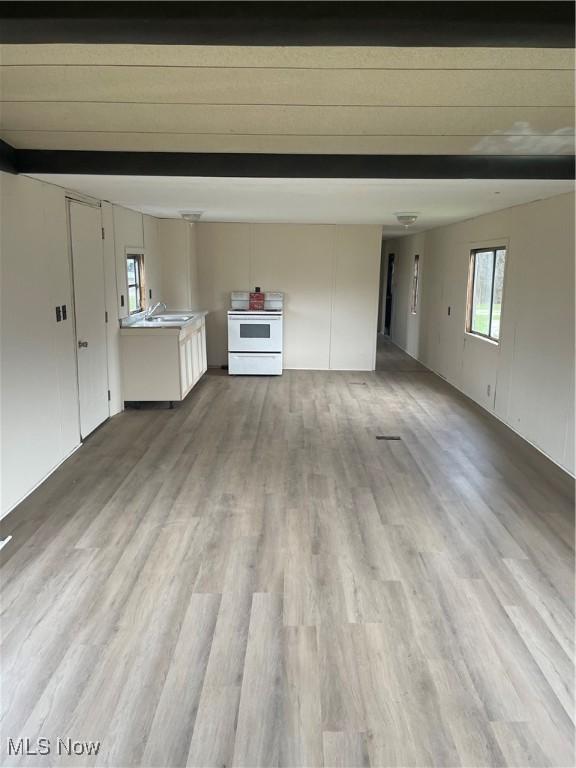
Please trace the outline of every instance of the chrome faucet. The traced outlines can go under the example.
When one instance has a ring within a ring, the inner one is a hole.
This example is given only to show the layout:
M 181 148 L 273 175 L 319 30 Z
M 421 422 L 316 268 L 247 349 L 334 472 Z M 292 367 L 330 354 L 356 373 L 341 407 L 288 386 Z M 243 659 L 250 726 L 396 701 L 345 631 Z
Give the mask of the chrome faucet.
M 156 310 L 160 307 L 162 307 L 165 312 L 167 311 L 167 307 L 166 303 L 162 302 L 156 302 L 152 307 L 147 309 L 145 313 L 145 319 L 153 315 Z

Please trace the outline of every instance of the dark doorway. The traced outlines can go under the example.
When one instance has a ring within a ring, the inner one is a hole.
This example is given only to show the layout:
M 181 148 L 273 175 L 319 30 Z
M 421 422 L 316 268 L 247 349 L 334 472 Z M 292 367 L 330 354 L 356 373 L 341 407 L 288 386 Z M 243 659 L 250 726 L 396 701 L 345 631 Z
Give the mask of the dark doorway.
M 388 255 L 387 275 L 386 284 L 385 304 L 384 325 L 384 333 L 390 336 L 392 314 L 393 296 L 392 292 L 393 288 L 393 279 L 395 258 L 395 254 L 392 253 Z

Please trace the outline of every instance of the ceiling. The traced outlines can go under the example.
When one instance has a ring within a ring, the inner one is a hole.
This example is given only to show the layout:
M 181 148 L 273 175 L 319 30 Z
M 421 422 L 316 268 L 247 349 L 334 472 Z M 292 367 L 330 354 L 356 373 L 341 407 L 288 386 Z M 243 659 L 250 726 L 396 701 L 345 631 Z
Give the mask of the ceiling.
M 317 155 L 498 155 L 505 156 L 572 155 L 574 150 L 574 53 L 572 49 L 530 48 L 335 46 L 288 46 L 81 44 L 0 45 L 0 137 L 17 149 L 214 153 L 253 153 Z M 181 210 L 205 210 L 203 221 L 347 222 L 383 224 L 388 235 L 405 234 L 394 218 L 397 211 L 419 212 L 415 232 L 572 190 L 572 182 L 524 180 L 315 179 L 74 175 L 61 174 L 35 175 L 52 183 L 160 217 L 177 217 Z
M 202 221 L 340 223 L 383 224 L 385 236 L 408 234 L 397 222 L 395 212 L 418 212 L 418 221 L 408 232 L 420 231 L 467 219 L 481 214 L 572 191 L 575 185 L 570 181 L 532 180 L 419 180 L 285 179 L 210 178 L 35 174 L 34 177 L 88 195 L 160 217 L 179 217 L 181 211 L 203 211 Z
M 0 137 L 18 149 L 41 149 L 267 153 L 521 155 L 572 154 L 574 150 L 574 52 L 568 49 L 466 48 L 322 47 L 34 44 L 1 46 Z

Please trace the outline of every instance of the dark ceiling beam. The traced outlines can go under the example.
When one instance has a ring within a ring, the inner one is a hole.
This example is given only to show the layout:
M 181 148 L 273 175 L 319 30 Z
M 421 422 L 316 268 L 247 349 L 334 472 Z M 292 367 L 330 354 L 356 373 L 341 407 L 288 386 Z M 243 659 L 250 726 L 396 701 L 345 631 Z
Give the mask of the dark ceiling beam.
M 0 2 L 0 43 L 113 43 L 218 45 L 429 46 L 545 47 L 565 48 L 574 46 L 574 3 L 550 0 L 527 2 L 445 2 L 437 2 L 94 2 Z
M 16 150 L 11 145 L 0 139 L 0 171 L 4 171 L 10 173 L 17 173 L 16 154 Z
M 371 178 L 376 179 L 397 178 L 448 179 L 553 179 L 562 180 L 574 178 L 575 166 L 574 156 L 390 155 L 263 154 L 235 153 L 195 153 L 107 151 L 28 150 L 15 150 L 15 161 L 18 171 L 24 173 L 159 176 L 286 178 Z

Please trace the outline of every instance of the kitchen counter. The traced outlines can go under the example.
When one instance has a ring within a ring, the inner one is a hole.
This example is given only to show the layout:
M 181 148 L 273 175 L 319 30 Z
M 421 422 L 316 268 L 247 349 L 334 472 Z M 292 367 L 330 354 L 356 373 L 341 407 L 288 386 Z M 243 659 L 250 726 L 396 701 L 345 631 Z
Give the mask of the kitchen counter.
M 178 330 L 187 327 L 196 322 L 204 319 L 208 312 L 203 310 L 198 311 L 184 310 L 169 310 L 152 316 L 152 320 L 146 318 L 143 312 L 121 320 L 121 333 L 128 332 L 136 329 L 143 330 L 173 329 Z M 190 318 L 186 320 L 182 319 L 187 316 Z

